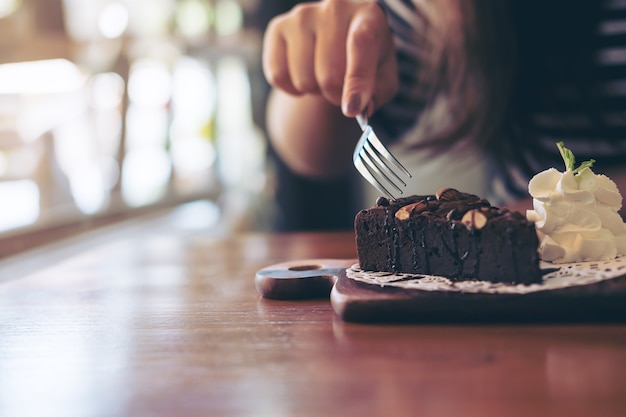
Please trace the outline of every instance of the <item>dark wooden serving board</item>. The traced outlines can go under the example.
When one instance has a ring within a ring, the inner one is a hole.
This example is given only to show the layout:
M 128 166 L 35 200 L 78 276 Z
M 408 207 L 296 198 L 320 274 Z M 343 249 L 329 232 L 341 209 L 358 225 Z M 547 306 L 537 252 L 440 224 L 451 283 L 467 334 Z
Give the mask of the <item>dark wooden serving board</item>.
M 357 281 L 346 276 L 346 269 L 355 264 L 357 260 L 314 259 L 310 260 L 288 262 L 267 267 L 257 272 L 255 281 L 258 292 L 266 298 L 285 299 L 297 299 L 329 297 L 334 310 L 342 320 L 354 322 L 622 322 L 626 321 L 626 275 L 590 284 L 522 294 L 471 293 L 444 291 L 430 291 L 374 285 Z

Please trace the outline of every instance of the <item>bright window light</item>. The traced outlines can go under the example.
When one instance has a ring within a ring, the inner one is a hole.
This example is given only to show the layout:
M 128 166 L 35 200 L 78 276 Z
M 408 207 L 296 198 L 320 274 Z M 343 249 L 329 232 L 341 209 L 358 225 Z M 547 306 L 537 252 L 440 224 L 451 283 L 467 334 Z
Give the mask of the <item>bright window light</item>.
M 80 42 L 89 42 L 100 38 L 98 26 L 98 19 L 101 8 L 101 0 L 92 0 L 88 1 L 82 0 L 63 0 L 64 23 L 69 36 L 73 39 Z
M 86 214 L 92 214 L 103 208 L 108 199 L 105 190 L 105 181 L 102 170 L 97 164 L 84 164 L 74 170 L 69 177 L 71 191 L 75 202 L 80 211 Z
M 17 9 L 21 2 L 20 0 L 0 0 L 0 18 L 4 18 L 9 16 L 10 15 Z
M 104 109 L 109 109 L 118 107 L 122 103 L 124 92 L 124 80 L 119 74 L 113 73 L 104 73 L 95 75 L 90 82 L 92 98 L 92 105 L 97 108 Z
M 7 155 L 4 151 L 0 150 L 0 177 L 4 176 L 7 172 L 9 167 L 9 159 Z
M 172 155 L 173 161 L 177 174 L 184 176 L 191 175 L 206 170 L 212 166 L 216 159 L 217 155 L 213 144 L 201 137 L 190 135 L 184 136 L 175 134 L 172 141 Z
M 31 180 L 14 181 L 0 182 L 0 231 L 7 230 L 32 224 L 38 219 L 40 211 L 40 195 L 38 186 Z
M 53 59 L 47 60 L 12 63 L 0 65 L 0 94 L 12 94 L 16 95 L 23 94 L 48 94 L 63 93 L 75 91 L 84 86 L 87 78 L 76 65 L 69 61 L 64 59 Z
M 129 97 L 132 103 L 150 106 L 159 106 L 164 105 L 169 101 L 171 92 L 171 77 L 165 64 L 156 60 L 144 59 L 136 61 L 132 66 L 131 70 L 128 88 L 129 88 Z
M 137 207 L 154 203 L 164 196 L 171 173 L 171 163 L 168 155 L 165 149 L 154 147 L 137 149 L 129 152 L 124 159 L 122 182 L 122 194 L 124 199 L 129 205 Z
M 122 4 L 118 2 L 114 2 L 107 5 L 102 11 L 99 17 L 98 25 L 100 32 L 105 38 L 114 39 L 120 37 L 127 29 L 129 22 L 129 14 L 127 8 Z
M 130 150 L 142 147 L 148 147 L 155 146 L 164 148 L 167 140 L 168 126 L 168 117 L 167 110 L 163 108 L 151 107 L 144 107 L 131 105 L 126 115 L 127 123 L 126 149 Z
M 176 119 L 187 125 L 193 124 L 203 126 L 212 118 L 215 111 L 215 107 L 217 99 L 217 93 L 215 77 L 207 65 L 199 61 L 189 57 L 182 57 L 178 61 L 174 69 L 173 76 L 173 89 L 172 93 L 173 109 Z
M 218 163 L 218 170 L 224 183 L 229 186 L 245 188 L 252 191 L 258 192 L 265 182 L 264 169 L 265 141 L 260 132 L 254 124 L 252 119 L 250 82 L 246 70 L 245 62 L 239 58 L 231 57 L 222 59 L 219 64 L 217 70 L 218 100 L 220 104 L 217 110 L 217 142 L 219 158 Z
M 97 152 L 93 139 L 94 135 L 93 128 L 86 114 L 85 116 L 68 121 L 54 129 L 54 147 L 56 159 L 63 173 L 70 176 L 86 162 L 92 163 Z
M 216 74 L 218 93 L 218 100 L 220 104 L 217 113 L 217 123 L 221 130 L 234 131 L 240 131 L 249 127 L 252 122 L 251 93 L 251 89 L 250 82 L 245 63 L 242 58 L 232 57 L 221 59 L 218 65 Z
M 177 12 L 175 17 L 177 29 L 182 35 L 192 37 L 202 35 L 208 31 L 213 17 L 213 12 L 209 4 L 202 0 L 181 0 L 179 2 Z
M 222 0 L 217 3 L 215 12 L 216 16 L 215 22 L 217 34 L 224 36 L 234 34 L 240 30 L 243 24 L 243 11 L 238 1 L 232 0 Z
M 176 2 L 175 0 L 133 0 L 125 2 L 128 5 L 130 18 L 129 27 L 130 32 L 138 36 L 157 36 L 167 34 L 170 28 L 171 20 L 171 14 Z
M 196 230 L 209 229 L 217 225 L 220 219 L 220 210 L 218 205 L 212 201 L 204 200 L 187 203 L 175 208 L 171 214 L 171 223 L 183 230 Z

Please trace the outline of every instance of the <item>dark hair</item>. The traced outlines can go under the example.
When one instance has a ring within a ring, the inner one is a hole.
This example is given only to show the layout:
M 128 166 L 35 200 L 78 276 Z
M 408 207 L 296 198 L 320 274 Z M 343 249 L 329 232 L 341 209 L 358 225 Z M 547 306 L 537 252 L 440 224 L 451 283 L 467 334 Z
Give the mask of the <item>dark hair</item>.
M 593 38 L 601 2 L 596 0 L 569 1 L 565 0 L 439 0 L 423 3 L 418 9 L 418 19 L 424 29 L 417 40 L 422 52 L 420 74 L 422 90 L 426 100 L 432 102 L 438 94 L 446 94 L 454 122 L 431 134 L 417 146 L 442 150 L 465 138 L 496 153 L 504 152 L 504 145 L 499 139 L 523 130 L 536 106 L 546 109 L 555 104 L 545 101 L 557 84 L 565 82 L 593 103 L 594 87 L 590 82 L 592 78 Z

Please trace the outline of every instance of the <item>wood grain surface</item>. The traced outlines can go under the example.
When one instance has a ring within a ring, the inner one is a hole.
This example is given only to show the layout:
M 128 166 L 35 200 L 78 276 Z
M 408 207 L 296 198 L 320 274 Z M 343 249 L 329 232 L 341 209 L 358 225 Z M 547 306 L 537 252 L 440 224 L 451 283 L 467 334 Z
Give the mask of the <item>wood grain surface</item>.
M 260 298 L 254 284 L 255 272 L 270 264 L 305 258 L 355 258 L 354 236 L 350 233 L 214 236 L 207 233 L 179 233 L 135 223 L 68 241 L 0 261 L 0 416 L 393 416 L 626 416 L 626 326 L 615 324 L 555 325 L 538 323 L 531 325 L 350 324 L 339 319 L 327 299 L 289 301 Z
M 412 290 L 388 286 L 382 287 L 349 279 L 345 273 L 339 275 L 330 297 L 335 312 L 345 321 L 362 322 L 381 322 L 392 323 L 401 322 L 424 323 L 491 323 L 495 324 L 552 323 L 617 323 L 626 324 L 626 276 L 590 284 L 524 294 L 499 294 Z

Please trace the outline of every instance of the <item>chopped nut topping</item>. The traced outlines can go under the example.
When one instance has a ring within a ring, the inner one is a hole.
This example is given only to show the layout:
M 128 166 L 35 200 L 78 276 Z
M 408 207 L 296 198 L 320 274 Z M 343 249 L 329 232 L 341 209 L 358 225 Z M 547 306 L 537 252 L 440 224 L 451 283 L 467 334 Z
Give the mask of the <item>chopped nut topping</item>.
M 463 194 L 459 191 L 455 189 L 451 188 L 441 188 L 435 194 L 437 199 L 441 201 L 454 201 L 463 199 Z
M 487 223 L 488 219 L 486 215 L 479 209 L 475 209 L 467 211 L 463 217 L 462 217 L 461 221 L 468 229 L 472 229 L 479 230 L 485 227 Z
M 424 201 L 419 201 L 402 207 L 395 213 L 395 217 L 399 220 L 405 220 L 409 219 L 409 218 L 412 213 L 420 213 L 426 210 L 428 206 L 428 203 Z

